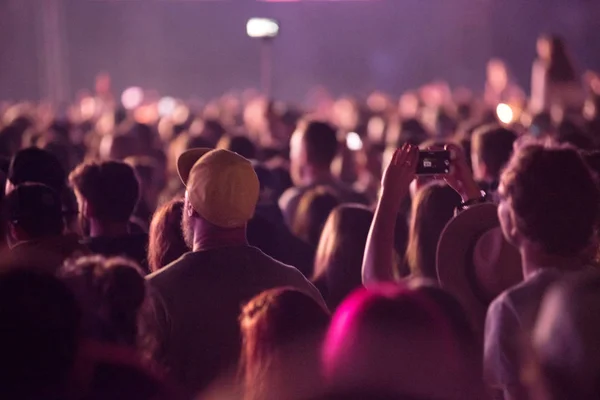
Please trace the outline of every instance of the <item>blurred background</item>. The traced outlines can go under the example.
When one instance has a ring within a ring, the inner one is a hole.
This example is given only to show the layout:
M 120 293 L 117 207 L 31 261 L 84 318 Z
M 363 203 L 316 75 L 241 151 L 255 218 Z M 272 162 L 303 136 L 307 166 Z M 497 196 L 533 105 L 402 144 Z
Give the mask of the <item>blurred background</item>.
M 272 17 L 280 20 L 281 34 L 274 43 L 274 78 L 273 95 L 279 99 L 301 101 L 314 85 L 324 85 L 334 94 L 365 95 L 376 88 L 395 95 L 435 79 L 445 79 L 453 86 L 464 86 L 481 91 L 485 80 L 485 64 L 492 57 L 504 58 L 520 86 L 528 87 L 537 36 L 544 32 L 558 33 L 564 37 L 580 70 L 600 70 L 600 42 L 597 37 L 600 26 L 600 0 L 420 0 L 260 2 L 254 0 L 204 1 L 182 0 L 0 0 L 0 100 L 72 100 L 81 89 L 93 89 L 95 75 L 101 72 L 109 73 L 117 93 L 130 86 L 140 86 L 182 98 L 211 98 L 229 90 L 260 86 L 260 43 L 245 36 L 246 19 L 256 16 Z

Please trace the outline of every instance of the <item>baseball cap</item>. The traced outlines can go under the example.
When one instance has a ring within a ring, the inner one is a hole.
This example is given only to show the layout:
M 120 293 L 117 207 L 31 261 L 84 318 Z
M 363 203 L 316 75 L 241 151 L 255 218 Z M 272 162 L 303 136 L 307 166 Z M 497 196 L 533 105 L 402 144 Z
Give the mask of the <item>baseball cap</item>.
M 187 189 L 189 201 L 196 212 L 210 223 L 223 228 L 233 228 L 242 226 L 252 218 L 258 201 L 260 190 L 260 184 L 251 162 L 238 154 L 224 149 L 211 150 L 203 148 L 187 150 L 179 158 L 177 164 L 179 175 Z
M 36 182 L 44 184 L 52 188 L 57 191 L 61 191 L 66 184 L 66 174 L 59 160 L 49 151 L 34 147 L 31 147 L 20 150 L 15 154 L 10 163 L 7 179 L 15 186 L 27 182 Z
M 7 219 L 12 222 L 23 223 L 37 222 L 41 223 L 52 220 L 61 220 L 63 215 L 61 200 L 58 193 L 47 185 L 36 183 L 26 183 L 17 186 L 12 192 L 8 194 L 5 200 Z

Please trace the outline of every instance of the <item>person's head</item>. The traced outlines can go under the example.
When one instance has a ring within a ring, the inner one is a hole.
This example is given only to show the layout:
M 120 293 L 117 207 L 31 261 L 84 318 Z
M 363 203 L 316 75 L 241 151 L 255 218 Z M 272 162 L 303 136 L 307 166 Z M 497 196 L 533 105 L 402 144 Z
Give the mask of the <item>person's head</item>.
M 583 150 L 591 150 L 594 146 L 593 139 L 584 128 L 574 121 L 565 118 L 557 127 L 556 138 L 559 143 L 569 144 Z
M 597 399 L 600 395 L 600 347 L 596 344 L 600 333 L 600 324 L 598 318 L 600 311 L 600 276 L 597 271 L 591 271 L 573 276 L 558 283 L 548 291 L 544 298 L 531 338 L 531 358 L 529 368 L 525 368 L 529 386 L 534 394 L 545 400 L 556 400 L 569 398 L 585 400 Z
M 596 182 L 589 168 L 578 151 L 572 148 L 554 145 L 528 144 L 516 151 L 502 175 L 499 189 L 500 201 L 498 213 L 503 232 L 508 241 L 520 249 L 527 247 L 541 255 L 568 257 L 580 256 L 591 244 L 598 218 L 600 196 Z
M 329 190 L 325 186 L 320 186 L 306 192 L 300 199 L 295 215 L 293 219 L 292 232 L 296 236 L 314 247 L 317 246 L 325 223 L 330 213 L 339 203 L 339 199 Z
M 240 325 L 242 336 L 242 350 L 240 362 L 240 373 L 243 375 L 246 399 L 255 399 L 278 398 L 277 393 L 282 395 L 281 391 L 294 390 L 286 385 L 298 381 L 309 384 L 304 375 L 309 372 L 298 367 L 306 364 L 318 371 L 317 359 L 320 343 L 329 323 L 329 314 L 310 297 L 303 293 L 291 288 L 280 288 L 266 291 L 257 296 L 244 306 L 240 318 Z
M 85 162 L 76 167 L 69 176 L 69 180 L 77 196 L 81 216 L 87 220 L 110 224 L 127 224 L 139 199 L 140 192 L 138 179 L 132 167 L 123 162 L 117 161 L 107 161 L 103 162 Z
M 45 184 L 60 193 L 66 184 L 66 174 L 59 160 L 53 154 L 48 151 L 34 147 L 19 150 L 12 158 L 9 167 L 5 190 L 7 194 L 17 185 L 27 182 L 35 182 Z
M 455 211 L 461 202 L 460 196 L 447 183 L 433 182 L 419 190 L 413 202 L 409 232 L 409 238 L 406 253 L 406 260 L 412 275 L 437 280 L 436 263 L 436 252 L 440 236 L 447 223 L 453 218 Z
M 507 67 L 504 61 L 498 58 L 494 58 L 489 61 L 487 65 L 487 81 L 490 86 L 496 91 L 500 92 L 507 88 L 509 78 L 508 73 Z
M 7 195 L 4 201 L 5 213 L 11 243 L 41 239 L 47 237 L 62 235 L 64 228 L 63 212 L 59 194 L 49 187 L 39 183 L 25 183 L 17 186 Z
M 139 180 L 140 196 L 140 201 L 138 204 L 138 208 L 143 202 L 148 210 L 155 210 L 162 187 L 159 170 L 160 168 L 158 162 L 151 157 L 143 156 L 133 156 L 125 159 L 124 161 L 134 169 L 135 173 Z M 137 216 L 143 217 L 145 216 L 139 215 L 136 211 Z
M 291 137 L 290 148 L 291 174 L 294 184 L 298 186 L 309 183 L 320 176 L 329 175 L 331 166 L 334 159 L 338 152 L 338 143 L 336 129 L 332 126 L 324 122 L 313 121 L 302 123 Z
M 352 291 L 362 285 L 362 277 L 361 272 L 363 256 L 367 238 L 373 217 L 373 212 L 367 208 L 359 205 L 342 205 L 334 209 L 328 217 L 318 244 L 313 281 L 324 281 L 327 287 L 327 293 L 324 297 L 331 310 L 335 309 L 344 298 Z
M 150 225 L 148 251 L 148 263 L 151 271 L 156 271 L 174 261 L 189 250 L 182 235 L 181 224 L 184 201 L 180 199 L 175 199 L 158 208 L 153 217 Z
M 413 145 L 419 145 L 428 139 L 428 133 L 426 129 L 423 125 L 419 120 L 415 118 L 411 118 L 401 122 L 400 141 L 394 146 L 395 148 L 400 147 L 401 144 L 407 142 Z
M 338 389 L 353 389 L 386 392 L 397 397 L 454 399 L 475 398 L 481 389 L 480 377 L 475 369 L 471 355 L 466 350 L 469 346 L 464 342 L 473 338 L 464 315 L 457 304 L 450 307 L 443 303 L 452 296 L 436 293 L 444 290 L 428 285 L 407 283 L 402 285 L 389 284 L 358 290 L 344 301 L 334 314 L 325 342 L 322 355 L 325 377 L 331 386 Z
M 202 246 L 218 246 L 227 244 L 246 242 L 245 233 L 247 224 L 254 214 L 259 197 L 260 189 L 260 184 L 251 162 L 239 155 L 227 150 L 193 149 L 185 152 L 179 157 L 177 164 L 179 175 L 186 188 L 182 222 L 182 228 L 185 241 L 189 248 L 196 250 Z
M 79 325 L 81 314 L 74 297 L 67 287 L 53 276 L 42 274 L 29 270 L 16 269 L 0 274 L 0 319 L 2 326 L 0 330 L 0 347 L 2 370 L 0 377 L 0 397 L 31 400 L 43 398 L 60 398 L 65 395 L 63 391 L 75 361 L 78 343 Z
M 517 134 L 513 131 L 496 125 L 490 125 L 479 128 L 473 133 L 471 141 L 471 160 L 473 168 L 474 178 L 479 181 L 497 182 L 502 169 L 509 160 L 513 150 L 514 143 L 517 138 Z
M 225 149 L 234 152 L 250 160 L 256 159 L 257 150 L 255 145 L 248 137 L 239 135 L 237 136 L 223 136 L 219 141 L 216 148 Z
M 547 64 L 548 72 L 547 70 L 548 78 L 551 82 L 571 82 L 576 80 L 577 78 L 574 67 L 567 50 L 566 45 L 562 38 L 555 36 L 541 36 L 537 44 L 538 55 L 541 60 Z
M 147 292 L 146 283 L 140 268 L 135 262 L 120 257 L 110 258 L 105 258 L 101 256 L 87 256 L 66 263 L 59 272 L 59 276 L 73 292 L 83 311 L 82 333 L 85 337 L 103 342 L 136 347 L 141 346 L 146 338 L 142 337 L 144 325 L 143 307 L 147 304 Z

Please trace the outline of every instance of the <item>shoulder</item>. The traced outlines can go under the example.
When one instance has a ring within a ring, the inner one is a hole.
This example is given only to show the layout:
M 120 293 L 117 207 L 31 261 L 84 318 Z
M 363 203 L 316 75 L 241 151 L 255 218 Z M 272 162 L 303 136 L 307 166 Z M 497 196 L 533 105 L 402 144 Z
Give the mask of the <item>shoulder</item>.
M 185 270 L 188 265 L 190 265 L 191 257 L 193 258 L 193 253 L 186 253 L 176 260 L 164 267 L 159 270 L 147 275 L 146 280 L 151 286 L 155 287 L 159 287 L 163 285 L 171 282 L 172 280 L 177 279 L 176 277 L 181 274 L 182 270 Z
M 283 193 L 279 199 L 279 205 L 281 209 L 285 209 L 290 203 L 297 199 L 303 194 L 306 189 L 297 187 L 293 187 L 289 188 Z

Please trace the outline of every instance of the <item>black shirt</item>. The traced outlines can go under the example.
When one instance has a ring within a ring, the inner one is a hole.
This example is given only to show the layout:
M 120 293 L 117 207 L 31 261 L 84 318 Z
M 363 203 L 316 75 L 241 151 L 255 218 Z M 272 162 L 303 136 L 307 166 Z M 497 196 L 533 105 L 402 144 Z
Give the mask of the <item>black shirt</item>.
M 93 254 L 99 254 L 107 257 L 122 256 L 131 259 L 139 264 L 143 271 L 147 273 L 149 272 L 147 257 L 148 235 L 144 233 L 133 234 L 115 237 L 102 237 L 86 238 L 83 242 L 90 250 Z
M 163 363 L 176 379 L 190 391 L 197 392 L 205 388 L 223 373 L 228 372 L 237 365 L 240 352 L 240 333 L 238 319 L 243 305 L 265 290 L 277 287 L 292 287 L 305 292 L 325 307 L 324 302 L 316 288 L 296 269 L 281 263 L 266 255 L 257 248 L 245 245 L 244 246 L 226 247 L 188 253 L 164 268 L 148 276 L 157 310 L 159 342 L 158 361 Z

